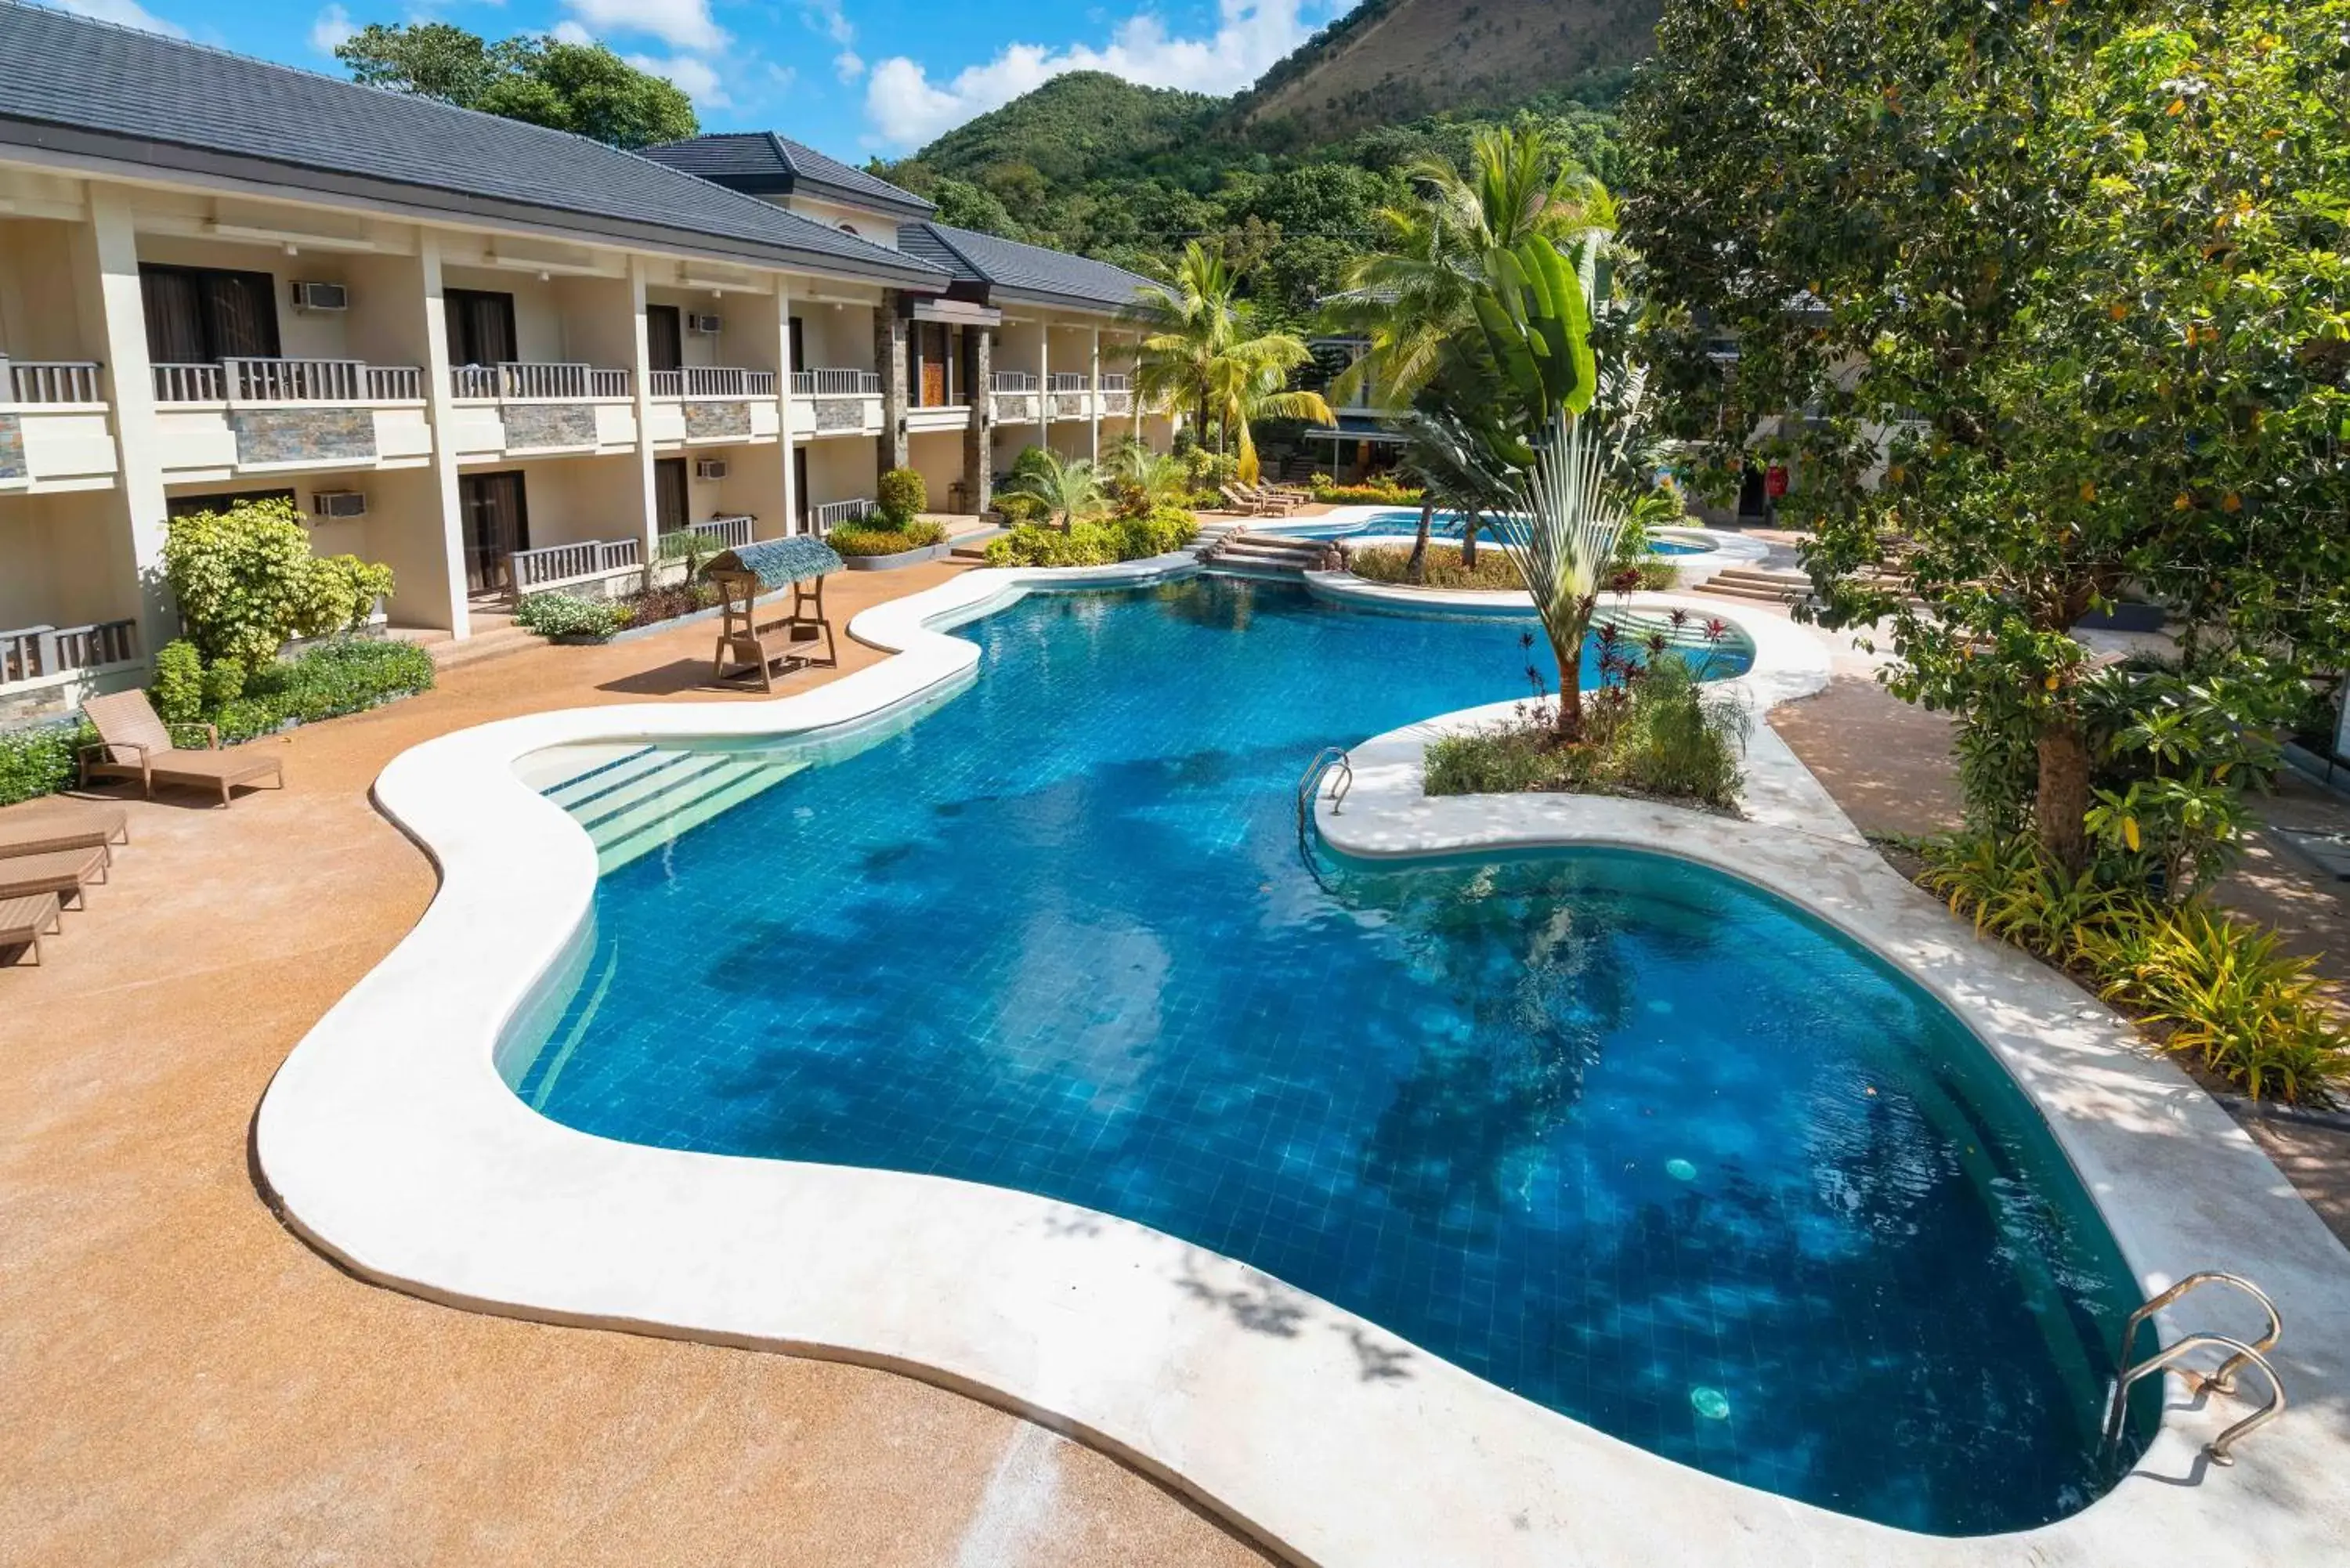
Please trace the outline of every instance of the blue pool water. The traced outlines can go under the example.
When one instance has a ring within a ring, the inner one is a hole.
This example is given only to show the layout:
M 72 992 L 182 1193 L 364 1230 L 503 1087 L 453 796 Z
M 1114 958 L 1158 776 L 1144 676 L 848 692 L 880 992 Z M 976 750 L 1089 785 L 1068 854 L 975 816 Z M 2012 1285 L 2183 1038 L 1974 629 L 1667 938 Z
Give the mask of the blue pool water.
M 1358 521 L 1333 523 L 1307 520 L 1277 523 L 1271 530 L 1293 537 L 1363 539 L 1415 536 L 1419 515 L 1416 510 L 1384 512 Z M 1707 554 L 1707 545 L 1657 535 L 1651 538 L 1648 553 L 1660 557 Z M 1465 520 L 1460 513 L 1438 512 L 1431 520 L 1431 538 L 1458 541 L 1462 536 Z M 1489 525 L 1480 536 L 1491 540 L 1494 535 Z
M 1517 625 L 1371 617 L 1317 606 L 1290 587 L 1202 579 L 1154 590 L 1035 596 L 962 630 L 984 649 L 974 685 L 862 753 L 800 771 L 601 880 L 596 950 L 576 998 L 531 1061 L 507 1068 L 524 1099 L 581 1130 L 664 1147 L 929 1172 L 1028 1190 L 1155 1225 L 1376 1321 L 1418 1350 L 1378 1354 L 1378 1375 L 1406 1381 L 1427 1353 L 1662 1455 L 1754 1486 L 1896 1525 L 1953 1533 L 2022 1528 L 2075 1511 L 2103 1490 L 2094 1436 L 2118 1322 L 2134 1302 L 2125 1268 L 2043 1125 L 1982 1049 L 1927 995 L 1819 923 L 1729 877 L 1657 857 L 1591 851 L 1405 868 L 1301 857 L 1291 791 L 1315 749 L 1523 689 Z M 1326 1332 L 1278 1304 L 1197 1300 L 1277 1334 Z

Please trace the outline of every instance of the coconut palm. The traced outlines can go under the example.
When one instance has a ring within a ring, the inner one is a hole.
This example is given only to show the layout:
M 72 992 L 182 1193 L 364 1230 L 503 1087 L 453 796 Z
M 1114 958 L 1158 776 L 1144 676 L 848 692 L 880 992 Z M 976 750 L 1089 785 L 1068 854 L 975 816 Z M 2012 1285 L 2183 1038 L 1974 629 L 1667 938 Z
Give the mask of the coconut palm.
M 1464 566 L 1475 566 L 1474 533 L 1477 518 L 1508 510 L 1516 501 L 1516 477 L 1498 452 L 1498 432 L 1469 418 L 1448 399 L 1430 394 L 1402 420 L 1403 463 L 1421 479 L 1423 501 L 1409 566 L 1409 579 L 1422 582 L 1433 514 L 1440 505 L 1461 512 L 1464 520 L 1462 555 Z
M 1065 532 L 1076 519 L 1095 514 L 1104 509 L 1106 497 L 1100 471 L 1087 459 L 1065 459 L 1048 448 L 1040 447 L 1003 488 L 1008 492 L 1031 495 L 1043 502 Z
M 1305 341 L 1290 334 L 1264 334 L 1236 343 L 1218 360 L 1214 370 L 1212 403 L 1221 421 L 1220 450 L 1222 432 L 1229 432 L 1234 441 L 1240 483 L 1253 486 L 1260 478 L 1261 469 L 1253 437 L 1252 423 L 1263 419 L 1309 420 L 1331 426 L 1336 418 L 1320 392 L 1288 389 L 1290 374 L 1311 359 Z
M 1253 420 L 1271 418 L 1312 419 L 1332 423 L 1334 417 L 1320 394 L 1288 389 L 1289 376 L 1312 358 L 1303 339 L 1288 333 L 1257 333 L 1252 306 L 1234 298 L 1235 279 L 1222 259 L 1195 241 L 1188 243 L 1172 278 L 1146 289 L 1132 312 L 1144 327 L 1134 370 L 1138 396 L 1170 400 L 1192 410 L 1202 440 L 1211 423 L 1218 429 L 1218 451 L 1236 445 L 1242 483 L 1254 484 L 1260 472 L 1250 426 Z

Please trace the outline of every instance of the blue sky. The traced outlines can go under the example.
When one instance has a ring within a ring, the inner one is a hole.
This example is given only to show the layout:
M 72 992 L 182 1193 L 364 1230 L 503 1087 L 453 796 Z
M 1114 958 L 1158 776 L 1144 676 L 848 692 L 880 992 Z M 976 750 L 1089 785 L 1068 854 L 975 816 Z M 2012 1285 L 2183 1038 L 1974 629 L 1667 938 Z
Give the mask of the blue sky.
M 1139 82 L 1219 93 L 1236 91 L 1354 0 L 1170 0 L 1148 7 L 1134 0 L 1031 0 L 1014 7 L 972 0 L 249 0 L 224 9 L 212 0 L 48 0 L 76 11 L 333 72 L 332 43 L 367 23 L 442 18 L 493 37 L 524 30 L 599 39 L 639 65 L 669 77 L 691 95 L 706 130 L 774 129 L 850 161 L 900 154 L 1069 68 L 1105 69 Z

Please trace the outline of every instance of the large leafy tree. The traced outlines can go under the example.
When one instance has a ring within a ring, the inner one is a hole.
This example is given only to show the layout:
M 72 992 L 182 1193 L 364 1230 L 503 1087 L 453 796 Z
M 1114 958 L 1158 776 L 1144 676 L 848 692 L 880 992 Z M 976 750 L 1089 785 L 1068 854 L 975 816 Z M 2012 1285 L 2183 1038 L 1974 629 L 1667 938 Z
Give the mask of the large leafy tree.
M 2128 586 L 2152 590 L 2185 618 L 2189 656 L 2226 691 L 2254 691 L 2280 652 L 2308 661 L 2341 657 L 2350 571 L 2350 266 L 2344 255 L 2350 202 L 2350 6 L 2342 0 L 2175 0 L 1988 7 L 1965 0 L 1668 0 L 1659 47 L 1627 107 L 1634 170 L 1625 228 L 1647 264 L 1651 337 L 1690 435 L 1710 441 L 1721 470 L 1741 462 L 1756 416 L 1780 416 L 1767 455 L 1795 463 L 1802 479 L 1783 510 L 1816 532 L 1806 556 L 1831 624 L 1889 623 L 1896 693 L 1958 714 L 1970 804 L 1995 817 L 2002 789 L 2027 804 L 2041 844 L 2068 867 L 2087 862 L 2101 682 L 2073 628 Z
M 699 129 L 690 99 L 671 81 L 632 67 L 600 44 L 572 44 L 546 36 L 520 35 L 494 43 L 452 24 L 428 21 L 399 25 L 372 24 L 336 47 L 336 56 L 361 82 L 580 135 L 629 149 L 691 137 Z

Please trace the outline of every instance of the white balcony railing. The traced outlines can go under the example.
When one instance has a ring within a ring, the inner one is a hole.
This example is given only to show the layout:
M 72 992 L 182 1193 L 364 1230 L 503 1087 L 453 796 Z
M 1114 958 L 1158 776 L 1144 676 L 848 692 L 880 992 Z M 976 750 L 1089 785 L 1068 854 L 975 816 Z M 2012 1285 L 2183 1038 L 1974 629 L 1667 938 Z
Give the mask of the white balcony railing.
M 858 396 L 879 395 L 881 389 L 880 376 L 876 372 L 841 369 L 811 369 L 793 371 L 791 379 L 793 394 L 799 396 Z
M 93 404 L 104 401 L 100 364 L 97 362 L 18 362 L 0 360 L 0 402 L 21 404 Z
M 234 405 L 348 405 L 421 400 L 422 371 L 417 367 L 373 366 L 356 359 L 231 358 L 214 364 L 160 363 L 152 367 L 157 400 L 163 403 L 219 402 Z
M 809 511 L 809 518 L 816 532 L 823 534 L 842 524 L 855 522 L 873 514 L 877 509 L 873 499 L 863 497 L 813 505 Z
M 1089 379 L 1085 373 L 1066 372 L 1053 372 L 1048 375 L 1047 390 L 1057 393 L 1067 392 L 1080 392 L 1089 389 L 1090 384 Z
M 1130 380 L 1128 375 L 1122 373 L 1104 373 L 1099 379 L 1100 389 L 1106 392 L 1123 392 L 1130 390 Z
M 1034 372 L 1015 371 L 997 371 L 991 376 L 992 390 L 1003 393 L 1034 393 L 1037 389 L 1036 378 Z
M 603 369 L 582 363 L 533 362 L 502 362 L 494 366 L 469 365 L 452 367 L 452 394 L 458 399 L 508 401 L 574 401 L 596 399 L 621 399 L 629 396 L 630 372 L 625 369 Z
M 63 628 L 45 626 L 0 630 L 0 685 L 133 661 L 139 657 L 136 622 L 121 619 Z
M 580 542 L 517 552 L 510 557 L 515 593 L 522 594 L 606 576 L 618 571 L 639 566 L 641 562 L 640 542 L 633 538 Z
M 753 540 L 755 518 L 748 514 L 689 523 L 686 530 L 701 536 L 721 549 L 733 549 L 748 545 Z
M 775 393 L 775 373 L 730 367 L 686 367 L 680 369 L 649 371 L 650 396 L 655 399 L 725 400 L 771 397 Z

